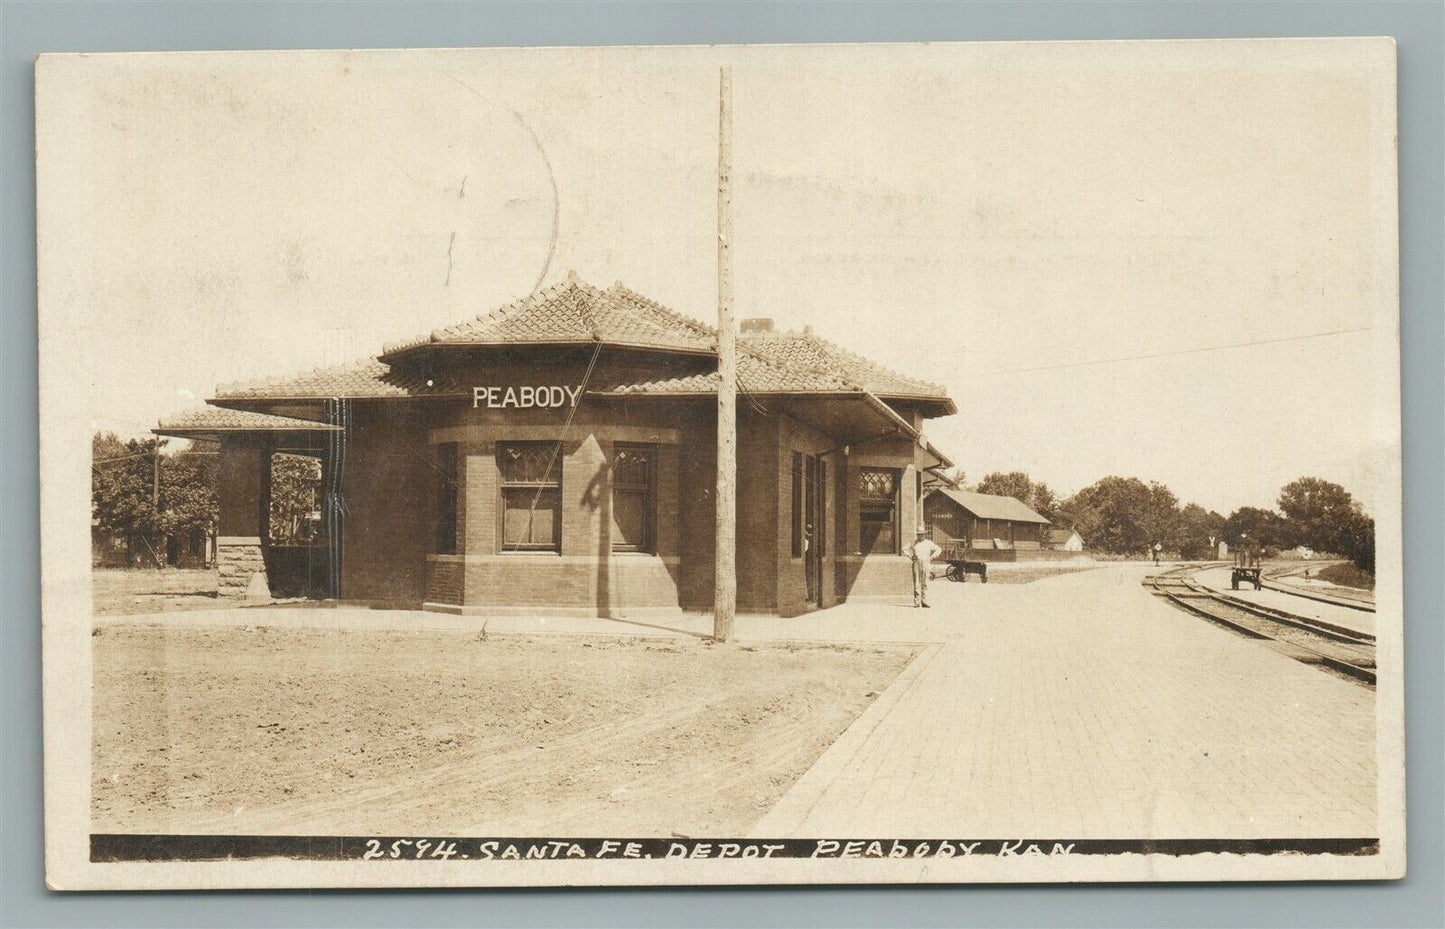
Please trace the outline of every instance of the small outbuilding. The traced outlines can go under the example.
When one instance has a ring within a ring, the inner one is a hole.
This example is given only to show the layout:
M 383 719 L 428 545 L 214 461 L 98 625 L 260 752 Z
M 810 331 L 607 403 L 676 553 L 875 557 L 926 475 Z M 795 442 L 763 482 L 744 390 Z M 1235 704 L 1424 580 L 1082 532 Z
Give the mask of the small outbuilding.
M 972 551 L 1037 551 L 1043 548 L 1045 532 L 1050 525 L 1048 520 L 1014 497 L 964 491 L 951 488 L 937 487 L 928 492 L 923 505 L 925 523 L 935 539 L 963 540 Z
M 1074 529 L 1047 529 L 1044 533 L 1044 548 L 1047 550 L 1081 552 L 1084 547 L 1082 539 Z

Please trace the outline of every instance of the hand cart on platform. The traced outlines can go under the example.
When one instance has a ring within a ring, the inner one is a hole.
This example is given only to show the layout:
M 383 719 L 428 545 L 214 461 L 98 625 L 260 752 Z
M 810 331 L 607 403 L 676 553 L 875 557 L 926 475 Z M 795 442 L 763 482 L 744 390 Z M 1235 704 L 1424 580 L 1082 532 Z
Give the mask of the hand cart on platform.
M 949 540 L 945 545 L 940 559 L 946 563 L 945 578 L 955 582 L 966 582 L 968 574 L 977 574 L 983 583 L 987 583 L 987 566 L 985 562 L 967 559 L 968 551 L 967 540 Z
M 1251 548 L 1247 550 L 1237 550 L 1233 553 L 1234 559 L 1231 575 L 1231 589 L 1239 590 L 1241 583 L 1252 583 L 1257 591 L 1262 589 L 1262 569 L 1259 549 Z

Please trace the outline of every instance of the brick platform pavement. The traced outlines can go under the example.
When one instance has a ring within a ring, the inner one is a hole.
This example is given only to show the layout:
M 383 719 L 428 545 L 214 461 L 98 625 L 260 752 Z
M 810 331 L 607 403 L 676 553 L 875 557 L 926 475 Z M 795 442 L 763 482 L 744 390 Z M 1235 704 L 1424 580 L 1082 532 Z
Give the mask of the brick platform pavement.
M 926 631 L 943 639 L 941 647 L 924 653 L 822 757 L 752 830 L 754 836 L 1133 838 L 1242 838 L 1375 837 L 1374 691 L 1308 667 L 1164 604 L 1139 586 L 1149 568 L 1117 566 L 1012 587 L 938 584 L 934 609 L 898 617 L 898 634 Z

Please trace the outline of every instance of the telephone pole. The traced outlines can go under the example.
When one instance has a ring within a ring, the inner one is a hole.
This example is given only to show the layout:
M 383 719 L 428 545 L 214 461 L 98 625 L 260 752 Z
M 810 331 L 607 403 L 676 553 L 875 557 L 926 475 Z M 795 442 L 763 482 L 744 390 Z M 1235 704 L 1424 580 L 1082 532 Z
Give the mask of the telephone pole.
M 720 70 L 718 183 L 718 398 L 717 421 L 715 583 L 713 639 L 725 642 L 731 636 L 736 606 L 736 424 L 736 347 L 732 302 L 731 235 L 731 67 L 723 66 Z
M 152 443 L 152 477 L 151 500 L 157 527 L 160 519 L 159 502 L 160 456 L 159 451 L 160 441 L 157 437 Z M 161 557 L 147 541 L 147 547 L 151 549 L 152 556 L 158 568 L 164 566 Z M 164 536 L 162 536 L 162 544 L 164 545 Z

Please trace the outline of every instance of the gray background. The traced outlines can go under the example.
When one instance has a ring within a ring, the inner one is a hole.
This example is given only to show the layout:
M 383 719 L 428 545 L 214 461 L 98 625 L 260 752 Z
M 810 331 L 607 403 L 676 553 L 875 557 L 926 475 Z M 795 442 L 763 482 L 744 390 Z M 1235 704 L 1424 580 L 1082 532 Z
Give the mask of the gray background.
M 6 926 L 758 925 L 1445 926 L 1442 848 L 1443 592 L 1442 427 L 1445 423 L 1442 202 L 1445 3 L 1320 3 L 714 3 L 36 3 L 0 4 L 1 105 L 0 314 L 0 402 L 4 412 L 0 475 L 4 522 L 0 538 L 3 692 L 0 923 Z M 1392 35 L 1399 43 L 1401 231 L 1410 878 L 1393 884 L 675 890 L 101 894 L 50 895 L 43 886 L 40 706 L 37 428 L 32 59 L 42 51 L 119 51 L 215 49 L 1291 36 Z

